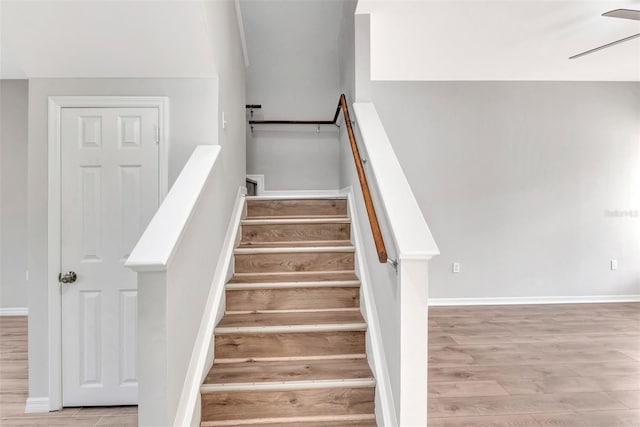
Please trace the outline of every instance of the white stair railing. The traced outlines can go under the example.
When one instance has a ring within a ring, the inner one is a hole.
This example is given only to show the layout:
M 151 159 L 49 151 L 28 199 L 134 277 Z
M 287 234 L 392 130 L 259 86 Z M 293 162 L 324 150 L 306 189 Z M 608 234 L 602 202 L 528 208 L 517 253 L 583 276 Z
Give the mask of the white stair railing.
M 230 187 L 219 164 L 220 146 L 210 145 L 196 148 L 125 264 L 138 273 L 138 347 L 137 364 L 139 391 L 138 421 L 140 426 L 173 426 L 180 400 L 188 383 L 187 378 L 198 337 L 215 273 L 217 261 L 224 243 L 230 218 L 236 201 L 228 194 L 239 191 Z

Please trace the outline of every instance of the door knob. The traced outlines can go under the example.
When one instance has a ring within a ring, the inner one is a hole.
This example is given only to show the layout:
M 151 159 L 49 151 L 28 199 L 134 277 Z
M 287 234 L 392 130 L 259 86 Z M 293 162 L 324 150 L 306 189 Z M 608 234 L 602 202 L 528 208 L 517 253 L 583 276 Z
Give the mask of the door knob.
M 77 279 L 77 275 L 74 271 L 70 271 L 64 274 L 60 273 L 58 277 L 59 282 L 64 283 L 74 283 Z

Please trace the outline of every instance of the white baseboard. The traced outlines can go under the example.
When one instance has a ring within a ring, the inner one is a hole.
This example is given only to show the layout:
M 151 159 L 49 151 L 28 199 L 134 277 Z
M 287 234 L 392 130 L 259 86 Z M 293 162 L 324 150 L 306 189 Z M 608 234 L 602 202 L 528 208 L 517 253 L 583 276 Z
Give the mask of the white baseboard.
M 340 190 L 270 190 L 266 190 L 265 175 L 247 174 L 247 178 L 253 179 L 257 184 L 256 196 L 252 197 L 262 197 L 267 198 L 276 197 L 285 198 L 289 197 L 293 198 L 306 197 L 313 197 L 326 196 L 330 197 L 335 196 L 341 196 L 345 194 Z
M 6 308 L 0 308 L 0 316 L 27 316 L 28 314 L 28 308 L 26 307 L 8 307 Z
M 50 411 L 49 401 L 49 397 L 40 397 L 36 398 L 30 397 L 26 399 L 25 409 L 25 413 L 42 413 Z
M 200 324 L 186 376 L 173 425 L 182 426 L 200 426 L 200 388 L 203 380 L 213 364 L 213 338 L 215 326 L 223 315 L 225 306 L 224 291 L 229 271 L 232 267 L 233 253 L 240 224 L 244 210 L 244 204 L 246 193 L 246 188 L 240 187 L 238 192 L 225 237 L 220 252 L 202 320 Z
M 587 303 L 603 303 L 626 302 L 640 302 L 640 295 L 603 295 L 601 296 L 572 296 L 510 297 L 478 298 L 431 298 L 428 302 L 429 306 L 459 306 L 482 305 L 518 305 L 541 304 L 564 304 Z
M 348 210 L 352 225 L 352 236 L 354 245 L 356 249 L 356 267 L 361 283 L 361 290 L 363 297 L 364 314 L 367 321 L 367 357 L 371 364 L 376 380 L 376 417 L 379 425 L 383 425 L 387 427 L 393 427 L 397 426 L 395 406 L 392 395 L 391 382 L 384 350 L 379 319 L 377 313 L 373 290 L 369 279 L 367 265 L 363 251 L 364 245 L 355 206 L 353 189 L 349 187 L 341 192 L 348 196 Z

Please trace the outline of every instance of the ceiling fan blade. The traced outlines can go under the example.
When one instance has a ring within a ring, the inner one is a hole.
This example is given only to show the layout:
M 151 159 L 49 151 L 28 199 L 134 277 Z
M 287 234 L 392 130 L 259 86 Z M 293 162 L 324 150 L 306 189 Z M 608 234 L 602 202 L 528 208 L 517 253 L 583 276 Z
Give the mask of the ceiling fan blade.
M 625 19 L 636 20 L 640 20 L 640 10 L 624 9 L 614 9 L 616 10 L 608 11 L 601 16 L 620 18 Z
M 572 56 L 568 59 L 574 59 L 593 53 L 613 46 L 621 43 L 635 39 L 640 37 L 640 33 L 635 34 L 619 40 L 591 49 Z

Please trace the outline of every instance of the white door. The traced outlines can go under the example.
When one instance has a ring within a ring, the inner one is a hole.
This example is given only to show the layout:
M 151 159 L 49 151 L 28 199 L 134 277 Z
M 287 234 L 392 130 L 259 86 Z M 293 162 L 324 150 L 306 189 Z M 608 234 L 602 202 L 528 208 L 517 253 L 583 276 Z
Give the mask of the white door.
M 137 404 L 136 334 L 137 330 L 137 285 L 135 273 L 122 266 L 159 205 L 159 175 L 157 135 L 159 123 L 159 110 L 155 108 L 63 108 L 61 115 L 61 219 L 61 273 L 75 272 L 78 278 L 72 283 L 62 283 L 62 346 L 63 406 L 85 406 Z

